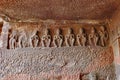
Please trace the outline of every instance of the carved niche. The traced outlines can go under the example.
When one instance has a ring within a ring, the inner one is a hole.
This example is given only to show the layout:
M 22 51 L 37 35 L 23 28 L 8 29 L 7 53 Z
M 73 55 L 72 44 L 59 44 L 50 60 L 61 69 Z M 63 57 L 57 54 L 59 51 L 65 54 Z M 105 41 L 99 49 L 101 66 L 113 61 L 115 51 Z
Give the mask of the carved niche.
M 8 49 L 12 49 L 11 50 L 7 50 L 2 55 L 6 55 L 8 52 L 10 56 L 11 55 L 15 55 L 10 57 L 2 56 L 6 59 L 5 65 L 7 64 L 6 63 L 10 63 L 11 67 L 9 70 L 5 69 L 5 72 L 9 71 L 11 74 L 13 70 L 14 72 L 14 65 L 17 70 L 15 71 L 20 70 L 16 73 L 26 73 L 30 73 L 30 75 L 37 74 L 41 74 L 43 72 L 48 72 L 47 77 L 51 72 L 55 72 L 56 76 L 62 76 L 58 78 L 53 76 L 52 76 L 51 80 L 56 79 L 56 80 L 61 79 L 72 80 L 69 77 L 63 76 L 69 74 L 73 73 L 73 77 L 75 73 L 75 77 L 76 76 L 75 80 L 94 80 L 103 79 L 101 78 L 109 80 L 110 78 L 105 76 L 109 75 L 109 74 L 112 75 L 113 71 L 112 73 L 113 66 L 108 66 L 110 65 L 108 61 L 112 61 L 111 57 L 112 53 L 111 49 L 107 50 L 103 47 L 107 47 L 109 41 L 107 27 L 102 24 L 95 24 L 70 23 L 66 22 L 62 23 L 45 23 L 36 23 L 32 22 L 34 23 L 21 23 L 13 24 L 11 29 L 9 32 L 9 40 Z M 105 60 L 105 65 L 109 65 L 104 67 L 103 69 L 104 65 L 98 65 L 103 63 L 100 62 L 104 62 Z M 88 73 L 88 77 L 82 78 L 86 75 L 83 73 Z M 94 71 L 98 73 L 97 75 L 90 72 Z M 23 65 L 25 61 L 25 64 L 28 63 L 29 65 Z M 18 69 L 18 64 L 21 69 Z M 16 63 L 13 63 L 13 59 L 14 61 Z M 23 70 L 21 67 L 25 68 Z M 111 79 L 114 80 L 114 77 Z M 96 64 L 95 66 L 94 68 L 94 64 Z M 4 75 L 4 71 L 2 74 Z M 107 74 L 107 72 L 111 72 L 109 73 Z M 16 25 L 16 27 L 13 26 Z M 15 51 L 12 50 L 17 50 Z
M 9 49 L 24 48 L 28 47 L 29 48 L 34 48 L 39 47 L 37 48 L 46 47 L 64 47 L 81 46 L 99 46 L 103 47 L 107 46 L 109 41 L 109 37 L 107 29 L 104 25 L 100 24 L 98 25 L 94 25 L 86 24 L 88 25 L 80 24 L 72 24 L 73 27 L 69 27 L 69 24 L 62 25 L 66 27 L 61 27 L 61 25 L 60 25 L 54 24 L 54 26 L 57 25 L 57 27 L 56 28 L 52 28 L 53 24 L 48 25 L 46 28 L 45 25 L 41 23 L 34 24 L 24 23 L 25 24 L 25 27 L 23 27 L 24 25 L 18 25 L 14 24 L 18 27 L 15 27 L 11 28 L 11 32 L 12 31 L 9 36 L 9 42 L 8 47 Z M 22 24 L 23 23 L 18 23 L 18 24 Z M 41 25 L 43 26 L 40 26 Z M 32 27 L 33 26 L 35 27 Z

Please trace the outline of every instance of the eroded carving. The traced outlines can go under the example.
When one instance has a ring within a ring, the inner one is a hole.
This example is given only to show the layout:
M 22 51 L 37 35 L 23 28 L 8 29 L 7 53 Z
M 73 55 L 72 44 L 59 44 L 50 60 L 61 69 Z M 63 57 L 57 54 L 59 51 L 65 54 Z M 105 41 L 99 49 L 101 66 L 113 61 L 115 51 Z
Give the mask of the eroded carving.
M 41 40 L 42 46 L 43 47 L 50 47 L 51 39 L 51 35 L 49 33 L 49 29 L 45 29 L 45 31 L 44 35 L 43 35 Z
M 77 42 L 79 46 L 85 46 L 86 44 L 86 36 L 82 28 L 81 29 L 80 27 L 79 32 L 77 35 Z
M 98 36 L 94 27 L 92 27 L 90 33 L 88 37 L 89 43 L 91 45 L 97 46 L 98 40 Z
M 70 47 L 68 46 L 74 46 L 75 38 L 75 34 L 74 36 L 72 28 L 69 28 L 68 31 L 67 35 L 65 36 L 65 40 L 66 46 Z
M 101 46 L 105 46 L 107 42 L 108 38 L 108 34 L 107 31 L 106 31 L 104 26 L 100 26 L 100 30 L 98 31 L 100 38 L 100 42 Z
M 11 49 L 15 49 L 17 46 L 17 31 L 13 30 L 11 35 L 8 37 L 10 37 L 9 42 L 9 48 Z
M 30 42 L 30 47 L 38 47 L 39 40 L 38 31 L 36 29 L 30 37 L 30 41 L 29 44 Z
M 54 35 L 53 42 L 54 46 L 57 47 L 61 47 L 63 42 L 63 36 L 61 34 L 61 30 L 59 29 L 56 30 L 56 35 Z
M 52 31 L 54 30 L 52 28 L 51 30 L 51 34 L 49 33 L 50 31 L 49 29 L 45 29 L 43 34 L 37 32 L 42 32 L 35 29 L 32 34 L 31 32 L 30 32 L 25 29 L 18 30 L 17 35 L 14 31 L 14 28 L 12 31 L 14 32 L 8 37 L 10 37 L 9 40 L 9 47 L 10 49 L 19 48 L 32 47 L 30 48 L 37 47 L 59 47 L 68 46 L 66 47 L 75 46 L 102 46 L 102 47 L 107 46 L 108 43 L 109 35 L 106 29 L 106 27 L 102 26 L 101 25 L 98 29 L 95 27 L 89 27 L 90 31 L 87 30 L 87 28 L 81 28 L 80 26 L 79 31 L 79 32 L 74 34 L 73 30 L 72 28 L 68 28 L 67 32 L 66 29 L 61 29 L 57 28 L 54 35 L 53 35 Z M 17 36 L 17 39 L 14 38 Z M 77 44 L 74 43 L 77 42 Z M 65 42 L 65 46 L 64 44 Z M 75 35 L 76 34 L 78 35 Z M 39 44 L 40 43 L 42 44 Z M 54 44 L 51 44 L 52 43 Z
M 27 43 L 27 38 L 26 33 L 23 29 L 21 32 L 20 30 L 20 35 L 18 39 L 18 48 L 25 48 L 26 47 L 28 42 Z

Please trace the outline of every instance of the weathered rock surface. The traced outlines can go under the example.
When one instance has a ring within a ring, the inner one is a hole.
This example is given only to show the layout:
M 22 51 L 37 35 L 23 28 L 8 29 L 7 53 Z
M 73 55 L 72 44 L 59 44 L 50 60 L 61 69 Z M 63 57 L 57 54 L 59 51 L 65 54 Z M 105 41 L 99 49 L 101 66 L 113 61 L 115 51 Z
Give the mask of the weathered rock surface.
M 80 79 L 80 75 L 84 75 L 83 79 L 84 78 L 88 78 L 87 75 L 88 74 L 91 72 L 95 72 L 97 75 L 99 79 L 103 79 L 105 80 L 107 76 L 111 76 L 109 80 L 115 80 L 115 72 L 113 62 L 114 58 L 113 57 L 113 53 L 112 48 L 92 47 L 64 47 L 62 48 L 47 48 L 43 49 L 39 48 L 28 48 L 24 49 L 8 50 L 2 50 L 0 54 L 0 78 L 4 80 L 55 80 L 78 80 Z M 53 78 L 55 79 L 52 79 Z
M 48 19 L 65 20 L 65 19 L 68 20 L 87 19 L 107 19 L 111 18 L 113 14 L 119 6 L 120 0 L 49 0 L 51 1 L 45 0 L 16 0 L 1 0 L 0 3 L 0 14 L 3 14 L 8 16 L 12 18 L 13 19 L 23 19 L 21 20 L 28 19 Z

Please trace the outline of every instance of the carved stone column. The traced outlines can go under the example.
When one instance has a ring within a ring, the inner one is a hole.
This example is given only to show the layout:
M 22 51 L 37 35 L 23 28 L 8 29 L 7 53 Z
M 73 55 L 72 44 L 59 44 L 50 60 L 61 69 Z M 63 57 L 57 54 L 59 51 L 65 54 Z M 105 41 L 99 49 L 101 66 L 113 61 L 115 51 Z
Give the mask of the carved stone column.
M 117 80 L 120 80 L 120 7 L 114 14 L 113 16 L 110 24 L 111 24 L 110 27 L 111 38 L 111 42 L 114 52 L 114 57 L 116 72 Z

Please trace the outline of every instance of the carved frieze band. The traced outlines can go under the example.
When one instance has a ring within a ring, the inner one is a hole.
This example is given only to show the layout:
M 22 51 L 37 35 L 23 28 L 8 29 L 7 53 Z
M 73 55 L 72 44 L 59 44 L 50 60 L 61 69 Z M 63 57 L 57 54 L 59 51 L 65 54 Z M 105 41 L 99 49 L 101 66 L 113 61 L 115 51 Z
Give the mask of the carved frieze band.
M 54 33 L 56 34 L 52 35 L 51 34 L 51 28 L 46 28 L 42 31 L 36 30 L 38 29 L 32 30 L 34 31 L 30 34 L 27 33 L 24 29 L 19 31 L 15 30 L 12 30 L 9 36 L 9 40 L 7 41 L 9 41 L 8 48 L 11 49 L 21 48 L 32 47 L 30 48 L 39 47 L 62 47 L 67 46 L 65 47 L 76 46 L 100 46 L 104 47 L 108 45 L 109 35 L 107 30 L 105 26 L 100 26 L 99 29 L 97 29 L 94 27 L 90 27 L 89 33 L 87 33 L 86 29 L 83 27 L 79 27 L 78 31 L 75 35 L 74 27 L 70 27 L 66 29 L 66 34 L 62 34 L 63 30 L 62 28 L 58 28 L 54 29 Z M 39 35 L 39 32 L 42 32 L 42 35 Z

